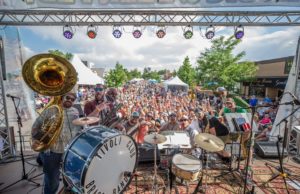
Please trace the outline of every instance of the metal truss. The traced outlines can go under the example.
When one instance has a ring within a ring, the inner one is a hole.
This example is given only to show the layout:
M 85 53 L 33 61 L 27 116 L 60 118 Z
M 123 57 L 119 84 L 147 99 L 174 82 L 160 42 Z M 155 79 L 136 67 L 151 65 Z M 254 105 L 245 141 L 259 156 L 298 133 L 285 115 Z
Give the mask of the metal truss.
M 300 11 L 275 12 L 249 11 L 193 11 L 161 10 L 0 10 L 0 25 L 7 25 L 14 26 L 18 25 L 25 26 L 56 26 L 69 25 L 73 26 L 77 25 L 82 26 L 92 25 L 105 26 L 117 25 L 146 26 L 204 26 L 210 25 L 219 26 L 236 26 L 240 25 L 247 26 L 300 26 Z
M 2 69 L 0 66 L 0 142 L 1 140 L 0 144 L 2 144 L 0 151 L 0 162 L 1 160 L 13 155 L 13 149 L 12 140 L 11 136 L 12 136 L 10 129 L 9 129 L 7 112 L 5 96 L 5 92 L 3 78 Z M 3 48 L 4 46 L 2 37 L 0 37 L 0 52 L 3 52 Z M 0 61 L 1 66 L 6 64 L 1 64 L 3 62 L 1 59 Z M 0 53 L 3 55 L 4 55 L 4 53 Z

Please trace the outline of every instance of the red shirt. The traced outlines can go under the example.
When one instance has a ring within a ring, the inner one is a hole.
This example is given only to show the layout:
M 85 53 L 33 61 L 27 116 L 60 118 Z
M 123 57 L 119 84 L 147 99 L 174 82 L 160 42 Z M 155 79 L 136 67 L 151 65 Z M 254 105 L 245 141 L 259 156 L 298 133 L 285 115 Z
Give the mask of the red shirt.
M 97 103 L 96 100 L 92 100 L 94 101 L 90 101 L 85 104 L 84 108 L 84 112 L 86 116 L 87 116 L 95 110 L 96 108 Z
M 140 144 L 144 143 L 144 138 L 147 134 L 149 130 L 149 127 L 147 125 L 144 125 L 140 126 L 136 137 L 136 141 L 139 145 Z

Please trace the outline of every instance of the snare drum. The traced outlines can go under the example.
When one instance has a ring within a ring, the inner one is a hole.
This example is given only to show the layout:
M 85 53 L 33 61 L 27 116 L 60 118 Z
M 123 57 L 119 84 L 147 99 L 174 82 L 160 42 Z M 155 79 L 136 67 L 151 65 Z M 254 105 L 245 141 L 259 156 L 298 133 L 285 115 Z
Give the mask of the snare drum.
M 68 145 L 63 158 L 63 176 L 65 180 L 73 190 L 78 193 L 111 193 L 109 194 L 121 193 L 131 181 L 131 173 L 136 169 L 137 155 L 137 147 L 135 142 L 130 136 L 122 135 L 119 131 L 101 126 L 96 126 L 87 129 L 79 135 Z
M 177 154 L 173 156 L 172 161 L 172 171 L 174 175 L 187 181 L 193 181 L 197 180 L 199 173 L 202 167 L 200 160 L 194 156 L 187 154 Z

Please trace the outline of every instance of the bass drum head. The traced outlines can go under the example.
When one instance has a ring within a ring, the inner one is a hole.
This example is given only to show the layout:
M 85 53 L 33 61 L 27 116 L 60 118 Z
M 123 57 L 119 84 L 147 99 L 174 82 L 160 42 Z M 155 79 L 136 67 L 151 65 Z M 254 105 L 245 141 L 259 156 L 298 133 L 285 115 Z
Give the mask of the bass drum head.
M 121 193 L 127 186 L 131 181 L 131 175 L 136 168 L 137 156 L 137 146 L 133 139 L 126 135 L 118 135 L 106 140 L 98 149 L 91 160 L 86 170 L 84 182 L 84 194 L 92 193 L 111 194 L 116 194 Z

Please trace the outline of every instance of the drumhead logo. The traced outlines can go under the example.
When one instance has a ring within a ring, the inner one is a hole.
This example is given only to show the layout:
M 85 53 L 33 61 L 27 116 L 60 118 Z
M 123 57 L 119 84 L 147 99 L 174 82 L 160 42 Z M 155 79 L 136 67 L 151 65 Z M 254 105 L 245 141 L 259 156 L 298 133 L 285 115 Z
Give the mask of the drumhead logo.
M 87 173 L 88 178 L 85 183 L 84 189 L 87 194 L 91 193 L 104 194 L 118 194 L 122 192 L 129 183 L 131 179 L 130 175 L 134 170 L 137 157 L 137 150 L 136 145 L 130 137 L 122 135 L 120 135 L 109 139 L 103 143 L 99 149 L 92 160 Z M 110 168 L 114 168 L 114 170 L 109 170 Z M 109 184 L 104 184 L 107 183 L 109 182 Z

